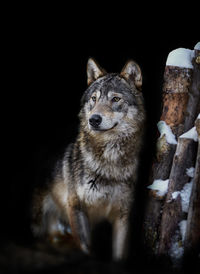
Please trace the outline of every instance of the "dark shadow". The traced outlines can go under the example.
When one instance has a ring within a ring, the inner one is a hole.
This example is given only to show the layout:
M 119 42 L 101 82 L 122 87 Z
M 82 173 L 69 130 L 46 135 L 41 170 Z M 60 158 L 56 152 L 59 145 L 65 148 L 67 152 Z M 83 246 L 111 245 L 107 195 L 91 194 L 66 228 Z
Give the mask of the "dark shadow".
M 111 261 L 112 255 L 112 228 L 110 224 L 106 221 L 102 221 L 102 222 L 96 225 L 96 226 L 92 232 L 92 253 L 96 259 L 103 261 Z

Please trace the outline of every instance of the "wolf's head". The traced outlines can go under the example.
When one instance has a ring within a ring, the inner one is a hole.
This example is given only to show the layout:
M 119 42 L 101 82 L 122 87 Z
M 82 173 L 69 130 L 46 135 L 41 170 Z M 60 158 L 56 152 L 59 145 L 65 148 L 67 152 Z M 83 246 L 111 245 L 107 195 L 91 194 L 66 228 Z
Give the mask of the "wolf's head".
M 88 83 L 89 87 L 85 92 L 82 98 L 83 107 L 80 116 L 82 121 L 82 125 L 93 134 L 99 134 L 103 132 L 111 133 L 122 132 L 126 133 L 138 131 L 141 123 L 144 119 L 144 114 L 143 99 L 141 91 L 142 79 L 141 71 L 138 65 L 133 61 L 127 62 L 120 74 L 112 73 L 108 73 L 97 64 L 91 57 L 88 61 L 87 68 Z

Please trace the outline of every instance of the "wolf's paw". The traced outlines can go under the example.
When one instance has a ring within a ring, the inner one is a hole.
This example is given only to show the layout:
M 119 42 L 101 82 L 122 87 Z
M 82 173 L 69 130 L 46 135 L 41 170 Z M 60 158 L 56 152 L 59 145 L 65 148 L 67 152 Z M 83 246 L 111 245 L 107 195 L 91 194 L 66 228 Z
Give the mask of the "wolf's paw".
M 71 234 L 67 233 L 66 234 L 62 234 L 56 233 L 57 234 L 49 235 L 48 239 L 51 244 L 56 247 L 62 248 L 77 249 L 78 247 Z

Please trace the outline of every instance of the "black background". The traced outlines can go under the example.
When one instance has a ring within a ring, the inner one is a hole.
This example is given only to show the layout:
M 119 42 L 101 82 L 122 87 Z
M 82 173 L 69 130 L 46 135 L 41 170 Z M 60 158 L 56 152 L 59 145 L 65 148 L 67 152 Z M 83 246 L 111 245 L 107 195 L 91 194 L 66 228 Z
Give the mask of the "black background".
M 57 155 L 76 136 L 78 129 L 78 113 L 80 109 L 80 98 L 87 87 L 86 68 L 88 57 L 94 57 L 103 68 L 110 72 L 120 72 L 125 63 L 129 59 L 135 60 L 141 67 L 143 75 L 143 90 L 147 112 L 147 134 L 141 172 L 140 206 L 137 210 L 142 213 L 144 198 L 142 191 L 145 186 L 155 147 L 155 142 L 157 135 L 156 124 L 160 118 L 163 75 L 167 54 L 174 49 L 181 47 L 192 49 L 199 39 L 186 35 L 172 37 L 157 26 L 150 29 L 145 26 L 138 30 L 139 20 L 122 21 L 116 24 L 112 19 L 108 24 L 103 25 L 103 16 L 78 16 L 69 19 L 71 11 L 67 9 L 65 14 L 44 9 L 40 13 L 40 8 L 34 11 L 29 7 L 27 11 L 15 14 L 15 9 L 12 10 L 12 15 L 5 19 L 5 35 L 3 56 L 5 60 L 3 67 L 3 80 L 4 84 L 1 95 L 2 111 L 2 131 L 3 141 L 1 142 L 3 167 L 1 185 L 1 217 L 2 223 L 0 236 L 3 243 L 7 241 L 26 242 L 30 239 L 29 222 L 30 218 L 29 207 L 33 187 L 41 170 L 53 155 Z

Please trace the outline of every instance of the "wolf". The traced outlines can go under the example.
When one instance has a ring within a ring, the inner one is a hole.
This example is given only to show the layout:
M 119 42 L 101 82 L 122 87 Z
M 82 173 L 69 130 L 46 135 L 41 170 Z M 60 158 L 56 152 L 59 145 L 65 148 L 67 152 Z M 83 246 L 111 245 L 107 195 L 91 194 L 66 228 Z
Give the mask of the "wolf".
M 87 75 L 88 87 L 81 98 L 81 109 L 79 115 L 80 121 L 79 132 L 75 142 L 68 146 L 62 159 L 57 162 L 53 171 L 51 181 L 45 190 L 37 190 L 34 196 L 33 209 L 33 221 L 32 228 L 35 236 L 48 236 L 52 237 L 58 233 L 65 234 L 69 225 L 74 239 L 83 252 L 89 254 L 91 250 L 91 230 L 99 221 L 106 219 L 112 226 L 112 256 L 114 260 L 121 260 L 126 259 L 129 239 L 129 217 L 134 197 L 140 153 L 142 145 L 145 120 L 145 110 L 143 96 L 141 91 L 142 81 L 141 69 L 138 64 L 131 60 L 127 62 L 120 73 L 107 73 L 94 59 L 89 58 L 87 65 Z

